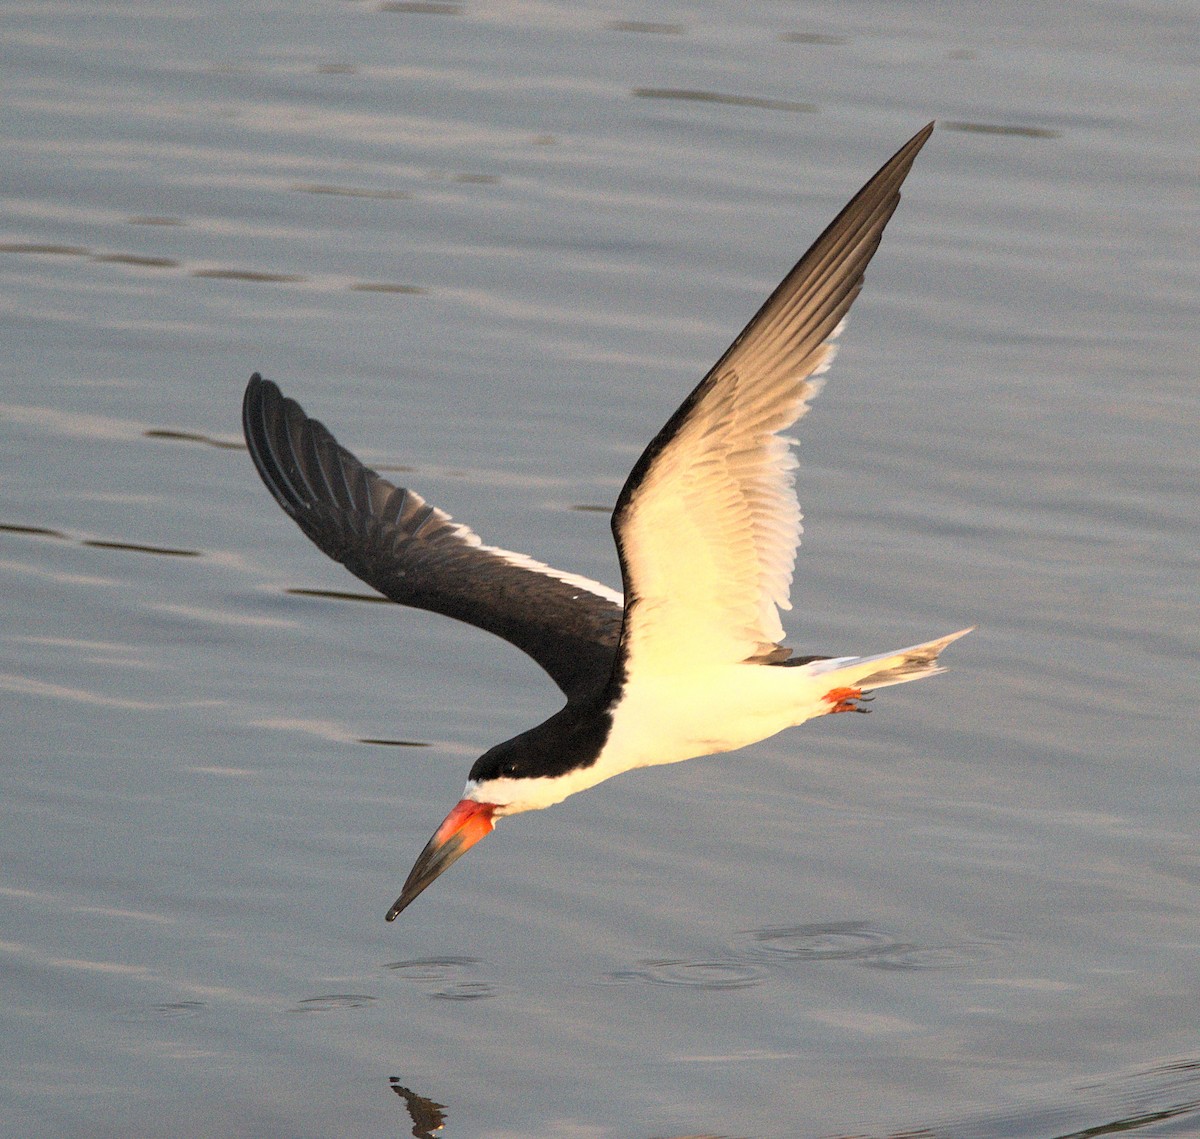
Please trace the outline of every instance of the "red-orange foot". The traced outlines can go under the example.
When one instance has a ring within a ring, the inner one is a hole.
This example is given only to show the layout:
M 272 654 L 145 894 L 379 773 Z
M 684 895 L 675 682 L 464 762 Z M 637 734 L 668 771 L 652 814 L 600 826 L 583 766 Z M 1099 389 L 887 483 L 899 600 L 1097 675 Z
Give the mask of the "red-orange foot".
M 864 699 L 862 690 L 858 688 L 840 687 L 830 691 L 822 698 L 832 705 L 829 710 L 829 714 L 844 712 L 855 712 L 866 713 L 870 710 L 859 706 L 856 702 Z

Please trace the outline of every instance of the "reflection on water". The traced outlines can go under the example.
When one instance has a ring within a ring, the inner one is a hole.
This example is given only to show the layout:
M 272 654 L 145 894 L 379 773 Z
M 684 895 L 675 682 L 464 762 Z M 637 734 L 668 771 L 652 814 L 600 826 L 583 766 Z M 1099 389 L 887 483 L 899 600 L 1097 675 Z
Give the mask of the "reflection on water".
M 1185 1137 L 1200 1134 L 1200 1059 L 1179 1059 L 1136 1072 L 1062 1089 L 1057 1097 L 1047 1096 L 1044 1105 L 992 1116 L 964 1115 L 899 1126 L 895 1129 L 823 1133 L 822 1139 L 1089 1139 L 1124 1134 Z M 416 1139 L 430 1139 L 454 1119 L 454 1105 L 443 1105 L 402 1086 L 400 1076 L 389 1078 L 389 1088 L 405 1101 Z M 811 1132 L 789 1129 L 785 1124 L 777 1133 L 784 1139 L 812 1139 Z M 690 1132 L 674 1139 L 733 1139 L 730 1135 Z M 664 1139 L 663 1135 L 642 1133 L 648 1139 Z M 640 1134 L 631 1127 L 625 1134 Z
M 418 1094 L 401 1085 L 397 1076 L 389 1079 L 389 1085 L 394 1093 L 404 1099 L 412 1125 L 412 1135 L 417 1139 L 433 1139 L 434 1133 L 442 1129 L 445 1122 L 445 1106 Z

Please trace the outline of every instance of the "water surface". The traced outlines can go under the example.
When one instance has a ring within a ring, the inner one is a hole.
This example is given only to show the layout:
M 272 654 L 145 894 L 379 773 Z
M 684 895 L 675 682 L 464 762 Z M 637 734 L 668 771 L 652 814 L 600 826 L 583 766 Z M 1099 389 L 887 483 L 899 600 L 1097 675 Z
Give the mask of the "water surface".
M 1038 10 L 1017 4 L 662 6 L 314 3 L 259 9 L 207 0 L 186 7 L 14 6 L 5 14 L 0 363 L 1 883 L 5 1129 L 22 1136 L 447 1134 L 495 1137 L 943 1135 L 1189 1134 L 1200 1128 L 1200 912 L 1195 721 L 1197 472 L 1194 13 L 1170 3 Z M 788 630 L 806 651 L 876 651 L 976 624 L 940 679 L 882 693 L 870 717 L 831 717 L 737 754 L 631 774 L 542 814 L 511 820 L 390 927 L 381 917 L 479 752 L 554 710 L 556 691 L 516 650 L 448 620 L 362 601 L 362 587 L 311 547 L 261 487 L 239 442 L 240 390 L 255 368 L 277 380 L 361 456 L 506 546 L 616 584 L 606 512 L 636 454 L 818 232 L 893 149 L 934 116 L 942 125 L 920 157 L 799 447 L 806 525 Z

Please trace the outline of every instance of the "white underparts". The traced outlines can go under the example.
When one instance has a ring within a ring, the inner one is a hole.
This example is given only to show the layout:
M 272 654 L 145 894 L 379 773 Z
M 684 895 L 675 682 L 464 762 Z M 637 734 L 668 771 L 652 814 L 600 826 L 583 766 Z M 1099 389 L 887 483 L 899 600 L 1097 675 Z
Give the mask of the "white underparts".
M 468 784 L 463 797 L 498 805 L 497 816 L 547 807 L 623 772 L 640 767 L 667 764 L 744 747 L 833 710 L 829 694 L 838 689 L 879 688 L 924 678 L 945 671 L 935 663 L 942 649 L 969 629 L 930 642 L 875 656 L 835 658 L 792 667 L 754 663 L 708 666 L 665 674 L 634 673 L 611 710 L 612 728 L 600 753 L 593 763 L 553 777 L 495 779 Z

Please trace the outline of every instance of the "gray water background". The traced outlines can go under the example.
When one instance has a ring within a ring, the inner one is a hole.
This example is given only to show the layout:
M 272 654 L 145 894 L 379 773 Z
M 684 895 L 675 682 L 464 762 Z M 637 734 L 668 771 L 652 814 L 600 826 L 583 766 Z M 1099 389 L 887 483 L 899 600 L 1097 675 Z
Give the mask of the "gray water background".
M 197 3 L 3 5 L 0 14 L 0 949 L 0 1132 L 17 1136 L 342 1136 L 426 1134 L 497 1137 L 935 1135 L 1200 1134 L 1200 851 L 1197 840 L 1197 16 L 1194 4 L 866 4 Z M 441 618 L 331 595 L 365 590 L 311 547 L 264 491 L 240 445 L 239 397 L 252 369 L 277 380 L 361 456 L 505 546 L 618 585 L 606 511 L 640 449 L 853 190 L 932 117 L 941 125 L 915 166 L 818 404 L 799 429 L 805 536 L 787 628 L 804 651 L 880 651 L 976 623 L 942 678 L 880 693 L 871 716 L 835 716 L 731 755 L 630 774 L 541 814 L 510 820 L 390 926 L 381 917 L 479 752 L 553 711 L 557 693 L 535 666 L 506 644 Z

